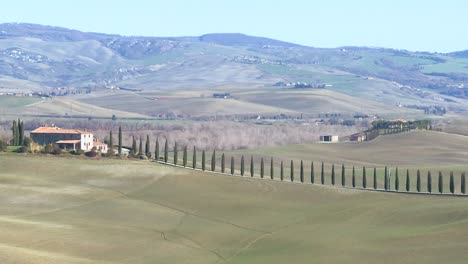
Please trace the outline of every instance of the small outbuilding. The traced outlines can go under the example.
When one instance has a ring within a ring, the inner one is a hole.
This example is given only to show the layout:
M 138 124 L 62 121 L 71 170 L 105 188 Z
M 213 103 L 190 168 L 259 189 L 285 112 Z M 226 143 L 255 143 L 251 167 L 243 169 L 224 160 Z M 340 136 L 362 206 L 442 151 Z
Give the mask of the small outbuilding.
M 332 143 L 339 142 L 339 138 L 338 135 L 321 135 L 320 138 L 320 142 L 328 142 Z
M 367 136 L 365 132 L 360 132 L 355 134 L 354 134 L 350 136 L 350 141 L 358 142 L 362 142 L 367 140 Z

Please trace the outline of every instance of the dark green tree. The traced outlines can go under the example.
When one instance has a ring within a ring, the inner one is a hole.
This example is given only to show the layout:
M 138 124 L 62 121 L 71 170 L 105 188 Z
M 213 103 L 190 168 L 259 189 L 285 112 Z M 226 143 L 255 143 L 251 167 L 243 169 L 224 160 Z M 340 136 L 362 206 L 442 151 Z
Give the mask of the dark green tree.
M 365 190 L 367 187 L 367 181 L 366 174 L 366 170 L 365 166 L 363 166 L 362 177 L 362 186 Z
M 450 174 L 450 191 L 453 195 L 455 191 L 454 178 L 453 171 L 451 171 Z
M 417 184 L 416 182 L 417 186 L 416 184 L 417 190 L 417 192 L 421 192 L 421 182 L 420 171 L 418 168 L 417 173 Z
M 205 168 L 206 164 L 206 157 L 205 150 L 203 150 L 202 153 L 202 171 L 205 171 L 206 167 Z
M 184 146 L 183 155 L 183 167 L 186 167 L 187 165 L 187 157 L 188 153 L 186 152 L 188 152 L 187 147 L 187 145 Z
M 253 156 L 251 156 L 250 165 L 250 176 L 253 177 L 254 177 L 254 163 Z
M 173 156 L 173 160 L 174 158 L 173 164 L 176 165 L 178 164 L 178 146 L 177 142 L 174 143 Z
M 283 161 L 281 161 L 280 170 L 280 180 L 283 181 L 284 179 L 284 168 Z
M 261 157 L 260 168 L 260 176 L 263 180 L 264 176 L 264 161 L 263 157 Z
M 315 175 L 314 168 L 314 164 L 315 163 L 311 162 L 311 172 L 310 176 L 311 178 L 310 180 L 313 185 L 315 182 Z
M 139 145 L 138 154 L 140 156 L 143 154 L 142 149 L 143 149 L 142 145 L 143 147 L 142 142 L 142 138 L 140 137 L 139 141 Z
M 18 133 L 19 131 L 18 139 L 19 137 L 18 142 L 19 140 L 18 145 L 23 146 L 24 146 L 24 137 L 25 139 L 24 132 L 24 124 L 22 120 L 21 122 L 18 118 Z
M 132 140 L 132 145 L 131 156 L 135 156 L 137 153 L 137 146 L 135 137 L 133 135 Z
M 270 166 L 270 177 L 272 181 L 274 178 L 274 168 L 273 157 L 271 157 Z
M 355 188 L 356 186 L 355 172 L 355 168 L 353 165 L 352 172 L 352 187 Z
M 211 161 L 211 171 L 213 171 L 214 172 L 216 168 L 216 152 L 214 149 L 212 154 Z
M 342 187 L 345 187 L 346 185 L 346 179 L 345 172 L 345 168 L 344 164 L 342 164 L 341 177 L 341 181 Z
M 461 175 L 461 192 L 462 194 L 466 194 L 466 184 L 465 173 L 464 171 Z
M 245 170 L 244 156 L 242 154 L 241 159 L 241 166 L 240 170 L 241 172 L 241 176 L 244 176 Z
M 221 160 L 221 172 L 224 173 L 225 173 L 225 155 L 226 154 L 222 153 Z
M 376 190 L 378 186 L 377 181 L 377 171 L 375 167 L 374 166 L 373 181 L 373 189 Z
M 388 170 L 387 166 L 385 166 L 384 177 L 384 189 L 387 190 L 388 190 Z
M 438 182 L 438 189 L 439 193 L 443 193 L 443 183 L 442 172 L 439 171 Z
M 325 184 L 324 169 L 324 163 L 322 160 L 321 169 L 321 183 L 322 185 Z
M 291 182 L 294 182 L 294 165 L 293 160 L 291 160 L 290 167 L 290 178 Z
M 159 161 L 159 152 L 160 150 L 158 137 L 155 144 L 155 160 L 158 161 Z
M 122 130 L 121 126 L 119 126 L 118 135 L 118 155 L 121 156 L 122 154 Z
M 168 141 L 166 138 L 165 142 L 164 153 L 164 162 L 167 163 L 168 163 L 168 150 L 169 152 L 168 147 Z
M 407 169 L 406 178 L 406 192 L 409 192 L 410 190 L 410 182 L 409 169 Z
M 149 158 L 151 158 L 150 141 L 149 134 L 148 136 L 147 134 L 145 145 L 145 155 Z
M 398 167 L 396 167 L 395 176 L 395 189 L 398 193 L 399 189 L 399 174 Z
M 196 148 L 194 145 L 193 149 L 192 162 L 192 168 L 195 169 L 196 169 L 197 159 Z
M 235 170 L 235 166 L 234 161 L 235 163 L 234 158 L 234 156 L 231 156 L 231 166 L 230 164 L 231 175 L 234 175 Z
M 112 131 L 110 131 L 109 134 L 108 150 L 108 152 L 109 155 L 113 155 L 114 154 L 113 143 L 113 138 Z
M 428 171 L 427 178 L 427 191 L 430 193 L 432 193 L 432 178 L 431 173 L 432 172 Z
M 304 171 L 303 160 L 301 160 L 300 167 L 300 179 L 301 183 L 304 183 Z
M 335 166 L 336 165 L 332 164 L 331 177 L 331 182 L 334 187 L 335 184 Z
M 19 145 L 18 144 L 19 138 L 18 132 L 19 134 L 17 122 L 16 120 L 13 120 L 13 123 L 11 128 L 12 132 L 12 137 L 11 144 L 15 146 Z

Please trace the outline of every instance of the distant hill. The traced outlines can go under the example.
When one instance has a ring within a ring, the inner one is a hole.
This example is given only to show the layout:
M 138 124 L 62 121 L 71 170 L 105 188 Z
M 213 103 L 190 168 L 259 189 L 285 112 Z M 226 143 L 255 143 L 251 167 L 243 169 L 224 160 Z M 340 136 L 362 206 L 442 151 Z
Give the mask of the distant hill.
M 450 56 L 461 58 L 468 58 L 468 50 L 463 50 L 465 51 L 460 51 L 449 53 Z
M 259 47 L 266 46 L 291 47 L 299 47 L 300 45 L 295 44 L 281 41 L 267 38 L 250 36 L 238 33 L 233 33 L 225 34 L 219 33 L 217 34 L 207 34 L 199 37 L 199 40 L 203 42 L 215 43 L 220 45 L 231 46 L 255 46 Z

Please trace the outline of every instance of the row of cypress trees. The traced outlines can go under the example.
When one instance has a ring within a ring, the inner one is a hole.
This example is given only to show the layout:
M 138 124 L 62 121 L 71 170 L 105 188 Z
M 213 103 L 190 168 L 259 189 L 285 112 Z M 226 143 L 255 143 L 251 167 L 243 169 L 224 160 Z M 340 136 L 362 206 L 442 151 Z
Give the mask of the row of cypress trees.
M 24 134 L 24 123 L 19 118 L 16 122 L 16 120 L 13 120 L 13 123 L 11 128 L 12 132 L 12 136 L 11 145 L 16 146 L 23 146 L 25 137 Z

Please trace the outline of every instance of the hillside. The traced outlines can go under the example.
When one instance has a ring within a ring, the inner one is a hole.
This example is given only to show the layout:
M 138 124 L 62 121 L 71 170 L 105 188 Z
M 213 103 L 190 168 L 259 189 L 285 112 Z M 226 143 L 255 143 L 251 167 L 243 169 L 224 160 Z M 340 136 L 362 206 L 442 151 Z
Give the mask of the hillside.
M 106 263 L 231 263 L 301 263 L 313 261 L 331 263 L 421 263 L 465 263 L 468 231 L 466 207 L 468 200 L 461 198 L 363 192 L 245 178 L 205 174 L 189 170 L 172 168 L 141 161 L 72 159 L 30 156 L 22 157 L 0 154 L 0 199 L 0 262 L 5 264 Z M 27 159 L 28 166 L 23 166 Z

